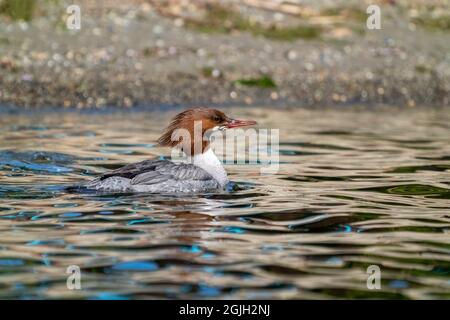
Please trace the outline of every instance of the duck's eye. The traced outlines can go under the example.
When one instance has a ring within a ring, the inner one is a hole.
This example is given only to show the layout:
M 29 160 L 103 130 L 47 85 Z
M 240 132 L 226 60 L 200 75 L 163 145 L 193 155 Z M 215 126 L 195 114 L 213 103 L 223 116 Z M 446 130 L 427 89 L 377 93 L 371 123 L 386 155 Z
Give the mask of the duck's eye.
M 215 116 L 214 115 L 213 120 L 218 123 L 219 122 L 221 122 L 221 118 L 219 116 Z

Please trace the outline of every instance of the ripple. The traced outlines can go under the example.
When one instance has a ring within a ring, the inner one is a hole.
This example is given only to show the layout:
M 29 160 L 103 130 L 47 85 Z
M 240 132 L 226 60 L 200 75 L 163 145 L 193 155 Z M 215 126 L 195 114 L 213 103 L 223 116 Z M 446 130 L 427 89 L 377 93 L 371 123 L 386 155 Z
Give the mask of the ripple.
M 326 144 L 322 144 L 303 142 L 280 142 L 280 146 L 292 146 L 306 148 L 322 149 L 329 150 L 341 150 L 345 151 L 354 150 L 353 148 L 336 145 Z
M 398 167 L 388 171 L 386 172 L 390 173 L 415 173 L 419 171 L 428 171 L 443 172 L 449 170 L 450 170 L 450 165 L 442 165 L 436 164 L 438 165 L 430 165 L 414 166 L 410 166 Z
M 415 299 L 448 298 L 450 214 L 448 208 L 450 197 L 449 178 L 450 126 L 441 126 L 448 112 L 422 122 L 410 111 L 393 119 L 391 114 L 370 113 L 371 121 L 364 121 L 364 113 L 336 113 L 324 120 L 323 112 L 291 110 L 270 124 L 280 128 L 280 150 L 279 173 L 261 176 L 258 164 L 229 165 L 230 183 L 225 191 L 200 195 L 109 193 L 88 192 L 82 188 L 68 188 L 101 172 L 156 156 L 161 151 L 153 144 L 158 134 L 152 127 L 159 128 L 162 122 L 152 114 L 95 116 L 72 115 L 63 118 L 50 115 L 43 120 L 23 117 L 18 126 L 2 118 L 7 123 L 0 131 L 0 275 L 0 297 L 8 299 L 61 299 L 246 299 L 253 298 L 276 299 L 376 298 Z M 84 290 L 66 290 L 66 270 L 68 265 L 78 265 L 82 269 Z M 380 266 L 383 275 L 381 290 L 367 290 L 367 267 L 374 264 Z M 98 126 L 107 121 L 109 126 Z
M 384 193 L 400 195 L 446 195 L 450 193 L 450 189 L 447 189 L 428 185 L 414 184 L 406 184 L 408 185 L 387 186 L 383 187 L 379 187 L 359 189 L 359 191 L 368 191 Z
M 74 170 L 61 164 L 68 164 L 73 162 L 73 157 L 63 154 L 47 152 L 23 152 L 19 153 L 10 151 L 2 151 L 0 154 L 0 168 L 3 166 L 9 166 L 12 170 L 16 169 L 20 169 L 32 171 L 43 171 L 49 173 L 66 173 Z

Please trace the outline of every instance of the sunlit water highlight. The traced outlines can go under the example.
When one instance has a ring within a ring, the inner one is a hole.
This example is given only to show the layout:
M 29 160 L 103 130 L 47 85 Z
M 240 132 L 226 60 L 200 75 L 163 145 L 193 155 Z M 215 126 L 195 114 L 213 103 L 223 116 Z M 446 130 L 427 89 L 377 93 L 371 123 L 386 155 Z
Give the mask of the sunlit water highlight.
M 201 195 L 83 194 L 64 192 L 64 186 L 77 184 L 109 169 L 169 153 L 153 144 L 172 113 L 90 114 L 61 113 L 57 114 L 1 116 L 0 124 L 0 298 L 40 299 L 67 298 L 105 299 L 180 298 L 388 298 L 411 299 L 446 298 L 450 297 L 450 169 L 450 112 L 446 110 L 425 112 L 408 110 L 387 112 L 232 109 L 228 113 L 257 120 L 262 128 L 280 128 L 280 171 L 275 175 L 261 175 L 258 165 L 227 165 L 231 180 L 241 185 L 243 190 Z M 68 290 L 66 268 L 70 265 L 79 265 L 82 272 L 82 290 Z M 381 290 L 369 290 L 366 285 L 368 265 L 379 265 L 382 272 Z

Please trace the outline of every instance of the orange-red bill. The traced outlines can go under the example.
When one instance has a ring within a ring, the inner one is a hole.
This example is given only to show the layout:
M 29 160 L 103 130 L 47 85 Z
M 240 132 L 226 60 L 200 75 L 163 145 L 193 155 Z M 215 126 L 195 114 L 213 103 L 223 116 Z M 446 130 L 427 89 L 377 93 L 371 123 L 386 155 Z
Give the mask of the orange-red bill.
M 226 125 L 227 128 L 234 128 L 248 126 L 257 124 L 257 122 L 252 120 L 247 120 L 231 119 Z

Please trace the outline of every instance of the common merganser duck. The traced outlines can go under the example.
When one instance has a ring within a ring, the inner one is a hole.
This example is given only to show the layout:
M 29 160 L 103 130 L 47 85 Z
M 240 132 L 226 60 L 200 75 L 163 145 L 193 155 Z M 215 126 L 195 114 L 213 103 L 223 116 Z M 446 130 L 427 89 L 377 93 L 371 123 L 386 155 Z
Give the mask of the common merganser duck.
M 160 193 L 193 192 L 208 192 L 223 189 L 228 183 L 227 173 L 219 160 L 210 147 L 210 142 L 206 134 L 216 130 L 222 130 L 252 125 L 257 123 L 251 120 L 238 120 L 227 117 L 222 111 L 208 108 L 193 108 L 184 111 L 175 116 L 158 140 L 158 145 L 174 148 L 179 148 L 186 154 L 187 158 L 185 162 L 175 162 L 168 160 L 153 159 L 131 164 L 103 174 L 84 185 L 89 189 L 112 192 L 137 192 Z M 188 134 L 187 139 L 175 138 L 180 129 Z M 195 133 L 196 128 L 201 128 L 201 135 Z

